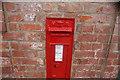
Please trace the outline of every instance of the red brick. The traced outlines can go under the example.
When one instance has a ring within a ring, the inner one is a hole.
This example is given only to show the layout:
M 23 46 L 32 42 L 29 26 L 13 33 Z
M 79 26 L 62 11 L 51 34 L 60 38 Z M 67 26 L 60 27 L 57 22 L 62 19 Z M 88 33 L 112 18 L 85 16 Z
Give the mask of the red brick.
M 42 12 L 40 13 L 38 13 L 36 19 L 37 17 L 37 21 L 40 22 L 44 22 L 46 18 L 45 16 L 48 14 Z
M 94 52 L 90 51 L 75 51 L 74 56 L 78 58 L 87 57 L 93 57 L 94 56 Z
M 97 39 L 97 35 L 95 34 L 77 34 L 77 41 L 86 42 L 95 42 Z
M 109 52 L 108 58 L 117 58 L 119 53 L 115 52 Z
M 73 17 L 77 17 L 77 14 L 73 13 L 66 13 L 65 12 L 64 17 L 71 17 L 69 18 Z
M 22 60 L 22 64 L 29 64 L 33 65 L 40 64 L 44 64 L 40 61 L 41 59 L 28 58 L 23 58 Z
M 108 14 L 115 13 L 115 5 L 113 4 L 102 4 L 104 5 L 101 4 L 97 10 L 98 13 L 103 13 Z
M 31 51 L 19 50 L 13 50 L 12 53 L 13 57 L 36 57 L 36 51 Z
M 73 71 L 76 71 L 74 72 L 79 71 L 89 71 L 91 67 L 90 65 L 76 65 L 72 67 Z
M 0 11 L 2 11 L 2 4 L 4 3 L 0 2 Z
M 14 72 L 23 71 L 25 71 L 25 66 L 22 66 L 17 65 L 13 66 L 13 68 Z
M 4 4 L 6 8 L 7 11 L 15 11 L 15 4 L 11 2 L 5 2 Z
M 35 2 L 37 3 L 33 2 L 26 2 L 28 3 L 20 2 L 22 3 L 19 2 L 14 3 L 16 4 L 16 10 L 19 11 L 34 11 L 41 12 L 42 11 L 42 7 L 41 3 Z
M 97 59 L 93 59 L 95 58 L 91 59 L 88 59 L 88 64 L 99 64 L 99 60 Z
M 24 21 L 35 21 L 36 15 L 35 13 L 24 13 L 23 18 Z
M 62 14 L 60 13 L 49 13 L 45 15 L 48 17 L 62 17 Z
M 44 44 L 41 42 L 21 42 L 20 44 L 22 45 L 18 48 L 21 49 L 30 49 L 43 50 L 44 48 Z
M 98 40 L 96 41 L 103 43 L 107 43 L 109 39 L 110 36 L 108 35 L 98 35 Z
M 114 67 L 110 66 L 111 67 L 106 67 L 105 70 L 105 72 L 113 72 L 114 71 Z
M 24 33 L 16 32 L 13 32 L 9 33 L 3 33 L 3 40 L 24 40 Z
M 2 51 L 2 57 L 10 57 L 10 51 Z
M 84 24 L 78 24 L 77 27 L 76 31 L 81 32 L 93 32 L 93 29 L 94 25 L 90 23 L 86 23 Z
M 101 65 L 96 65 L 92 66 L 92 69 L 90 70 L 96 70 L 94 71 L 98 70 L 101 70 Z
M 106 52 L 104 51 L 99 51 L 95 53 L 95 57 L 101 58 L 105 57 Z
M 112 37 L 112 41 L 110 42 L 115 43 L 119 43 L 119 38 L 120 36 L 113 35 Z
M 0 21 L 4 21 L 4 16 L 3 11 L 0 11 L 0 17 L 1 15 L 0 20 Z
M 20 42 L 10 42 L 11 48 L 14 49 L 20 49 L 18 48 L 22 46 L 21 45 Z
M 40 42 L 11 42 L 11 47 L 14 49 L 24 49 L 22 50 L 29 49 L 33 49 L 40 50 L 44 49 L 44 44 Z
M 45 40 L 46 38 L 45 33 L 37 33 L 37 40 Z
M 94 29 L 96 33 L 101 33 L 101 34 L 105 33 L 106 34 L 110 33 L 112 27 L 110 26 L 98 25 L 96 25 Z
M 93 78 L 95 77 L 95 71 L 89 71 L 87 74 L 88 77 Z
M 10 23 L 8 24 L 9 26 L 9 30 L 12 31 L 17 31 L 18 29 L 17 28 L 17 24 L 15 23 Z
M 41 25 L 39 24 L 20 24 L 19 27 L 20 30 L 25 31 L 42 31 L 43 30 Z
M 37 34 L 38 33 L 31 32 L 27 32 L 29 33 L 25 33 L 25 40 L 28 41 L 36 41 L 38 37 Z
M 13 72 L 12 70 L 12 66 L 7 66 L 9 67 L 2 67 L 2 74 L 9 74 Z
M 23 72 L 12 72 L 14 73 L 11 74 L 9 75 L 15 78 L 23 78 Z
M 78 22 L 84 22 L 97 23 L 103 23 L 108 24 L 114 21 L 113 20 L 112 18 L 114 18 L 110 15 L 100 14 L 101 15 L 96 14 L 92 15 L 94 14 L 87 15 L 89 14 L 85 15 L 79 15 L 78 18 Z
M 37 57 L 40 58 L 45 58 L 45 54 L 44 51 L 37 51 Z
M 45 71 L 45 66 L 37 66 L 37 71 Z
M 75 77 L 73 78 L 78 77 L 86 77 L 87 75 L 87 73 L 85 72 L 73 72 L 72 75 L 72 77 Z
M 23 73 L 24 77 L 26 77 L 29 78 L 27 77 L 32 78 L 30 77 L 35 78 L 44 78 L 44 72 L 25 72 Z
M 114 44 L 111 43 L 110 48 L 111 51 L 117 51 L 118 49 L 118 44 L 116 43 L 117 44 L 112 43 Z
M 2 63 L 2 67 L 7 67 L 11 66 L 11 59 L 7 58 L 3 58 L 1 59 Z
M 100 5 L 95 3 L 91 3 L 87 2 L 89 3 L 83 3 L 84 9 L 84 13 L 96 13 L 96 12 Z
M 43 10 L 46 11 L 57 11 L 57 4 L 55 3 L 44 3 L 43 6 Z
M 98 51 L 102 49 L 102 44 L 93 43 L 92 46 L 92 50 L 97 50 Z
M 113 61 L 113 65 L 120 65 L 119 58 L 118 59 L 114 59 Z
M 79 20 L 77 21 L 81 22 L 84 22 L 92 18 L 92 16 L 79 16 L 78 18 Z
M 81 43 L 80 45 L 80 49 L 83 50 L 92 50 L 92 44 L 90 43 Z
M 2 49 L 1 47 L 2 50 L 6 49 L 10 49 L 9 48 L 8 42 L 5 42 L 4 41 L 0 42 L 1 44 L 2 42 Z
M 88 59 L 75 59 L 74 61 L 73 59 L 73 64 L 88 64 Z
M 0 30 L 0 32 L 6 32 L 7 30 L 5 23 L 6 22 L 0 22 L 0 27 L 1 25 Z
M 73 3 L 60 3 L 58 6 L 58 10 L 62 12 L 83 12 L 83 6 L 79 4 Z
M 21 58 L 12 58 L 12 63 L 15 64 L 21 64 Z
M 25 66 L 25 70 L 28 71 L 37 71 L 37 66 Z
M 8 19 L 8 21 L 21 21 L 22 19 L 22 15 L 19 13 L 7 13 Z

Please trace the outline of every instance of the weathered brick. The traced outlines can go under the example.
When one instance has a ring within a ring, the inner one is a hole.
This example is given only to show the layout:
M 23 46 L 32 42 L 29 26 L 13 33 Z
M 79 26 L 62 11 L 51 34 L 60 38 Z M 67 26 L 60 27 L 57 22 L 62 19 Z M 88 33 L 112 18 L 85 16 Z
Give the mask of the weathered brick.
M 77 41 L 86 42 L 95 42 L 97 39 L 97 35 L 95 34 L 76 34 L 77 36 Z
M 77 72 L 75 71 L 89 71 L 91 67 L 90 65 L 75 65 L 74 67 L 73 65 L 73 69 L 72 67 L 73 71 Z
M 97 10 L 98 13 L 102 13 L 107 14 L 115 13 L 115 11 L 116 9 L 114 4 L 103 4 L 99 5 L 99 6 Z
M 74 72 L 72 73 L 72 77 L 75 77 L 73 78 L 78 77 L 86 77 L 87 75 L 88 74 L 84 71 L 82 72 Z
M 102 33 L 107 34 L 111 32 L 111 30 L 112 26 L 99 25 L 96 25 L 94 29 L 96 33 L 99 33 L 104 34 Z
M 12 66 L 7 66 L 9 67 L 2 67 L 2 74 L 9 74 L 13 72 L 12 70 Z
M 111 24 L 109 23 L 113 22 L 113 16 L 109 15 L 101 14 L 97 15 L 99 14 L 92 14 L 82 15 L 82 14 L 78 16 L 78 22 L 87 22 L 94 23 L 98 23 Z
M 93 32 L 93 29 L 95 25 L 94 25 L 90 23 L 86 23 L 84 24 L 78 24 L 76 30 L 78 32 Z
M 41 4 L 36 2 L 37 3 L 33 2 L 26 2 L 28 3 L 20 2 L 22 3 L 17 2 L 15 3 L 16 5 L 16 10 L 19 11 L 34 11 L 41 12 L 42 10 L 42 5 Z
M 37 71 L 37 66 L 25 66 L 25 70 L 28 71 Z
M 81 43 L 80 46 L 80 50 L 92 50 L 92 44 L 90 43 Z
M 17 21 L 21 21 L 22 19 L 22 15 L 19 13 L 7 13 L 8 19 L 8 21 L 12 21 L 10 22 L 14 21 L 12 22 Z
M 23 71 L 25 71 L 25 67 L 27 66 L 23 66 L 15 65 L 13 67 L 14 72 Z
M 3 45 L 1 46 L 2 48 L 0 49 L 4 50 L 5 49 L 9 49 L 9 47 L 8 42 L 3 41 L 1 42 L 0 43 Z
M 58 6 L 58 10 L 62 12 L 83 12 L 83 6 L 79 4 L 71 3 L 72 4 L 66 3 L 60 3 Z
M 25 40 L 28 41 L 36 41 L 38 37 L 37 34 L 38 33 L 31 32 L 27 32 L 29 33 L 25 33 Z
M 114 71 L 114 67 L 110 66 L 111 67 L 106 67 L 105 70 L 105 72 L 113 72 Z
M 15 11 L 15 4 L 12 2 L 4 2 L 5 7 L 7 11 Z
M 23 73 L 24 77 L 28 77 L 31 78 L 29 77 L 36 78 L 44 78 L 44 72 L 25 72 Z
M 21 63 L 21 58 L 12 58 L 12 64 L 16 64 L 20 65 Z
M 34 65 L 39 64 L 43 64 L 43 60 L 41 59 L 29 58 L 23 58 L 22 60 L 22 64 L 29 64 Z
M 12 53 L 13 57 L 36 57 L 36 51 L 32 51 L 22 50 L 13 50 Z
M 57 4 L 55 3 L 44 3 L 43 6 L 43 10 L 46 11 L 57 11 Z
M 35 21 L 36 15 L 35 13 L 24 13 L 23 18 L 24 21 Z
M 4 51 L 0 52 L 1 54 L 2 52 L 2 57 L 6 57 L 9 58 L 10 56 L 10 51 Z
M 43 31 L 43 27 L 39 24 L 20 24 L 19 27 L 20 30 L 23 31 Z
M 65 12 L 64 17 L 69 17 L 69 18 L 73 17 L 76 18 L 77 16 L 77 14 L 73 13 L 66 13 Z
M 3 33 L 3 40 L 24 40 L 24 33 L 18 32 L 13 32 L 9 33 Z
M 74 56 L 78 58 L 89 57 L 93 57 L 94 56 L 94 52 L 92 51 L 75 51 Z
M 9 30 L 12 31 L 17 31 L 18 30 L 17 25 L 16 23 L 11 23 L 7 24 L 9 25 Z
M 0 32 L 6 32 L 7 30 L 5 23 L 6 22 L 0 22 L 0 27 L 1 25 L 0 30 Z
M 45 33 L 37 33 L 37 40 L 45 40 L 46 38 Z
M 50 13 L 46 14 L 46 17 L 62 17 L 62 14 L 60 13 Z
M 109 39 L 110 36 L 108 35 L 98 35 L 98 37 L 97 41 L 103 43 L 107 43 Z

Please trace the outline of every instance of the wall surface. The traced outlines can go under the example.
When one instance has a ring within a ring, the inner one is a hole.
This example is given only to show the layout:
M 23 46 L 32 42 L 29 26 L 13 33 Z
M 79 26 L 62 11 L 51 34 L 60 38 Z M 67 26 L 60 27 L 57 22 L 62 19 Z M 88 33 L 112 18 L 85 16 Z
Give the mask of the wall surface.
M 45 51 L 45 37 L 46 39 L 45 33 L 46 35 L 45 28 L 45 23 L 46 17 L 54 17 L 71 18 L 75 18 L 76 20 L 75 27 L 74 40 L 73 57 L 72 61 L 71 78 L 100 78 L 100 75 L 103 74 L 102 78 L 116 78 L 118 75 L 118 66 L 120 66 L 118 62 L 120 58 L 120 54 L 118 54 L 120 49 L 118 51 L 118 39 L 120 39 L 120 34 L 118 34 L 120 19 L 119 21 L 120 16 L 116 14 L 118 14 L 115 3 L 42 3 L 36 2 L 38 3 L 32 2 L 27 3 L 23 2 L 0 2 L 0 27 L 2 27 L 0 35 L 0 39 L 2 40 L 0 43 L 2 45 L 0 48 L 2 50 L 1 55 L 2 53 L 2 76 L 0 77 L 9 78 L 45 78 L 46 76 L 46 65 L 45 61 L 46 57 Z M 105 58 L 105 54 L 107 54 L 108 45 L 114 25 L 115 26 L 110 47 L 109 53 L 106 66 L 104 72 L 102 71 Z M 4 10 L 4 15 L 3 13 Z M 2 32 L 5 31 L 7 32 Z

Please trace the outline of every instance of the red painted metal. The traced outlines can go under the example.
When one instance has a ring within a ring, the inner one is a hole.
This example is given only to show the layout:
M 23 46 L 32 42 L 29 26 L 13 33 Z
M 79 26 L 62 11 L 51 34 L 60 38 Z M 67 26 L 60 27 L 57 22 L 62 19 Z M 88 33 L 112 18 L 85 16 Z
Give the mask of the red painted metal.
M 72 57 L 73 40 L 74 33 L 74 29 L 75 19 L 73 18 L 46 18 L 46 66 L 47 78 L 70 78 L 71 67 Z M 55 60 L 55 53 L 58 54 L 55 52 L 56 48 L 55 50 L 56 46 L 55 48 L 56 45 L 61 45 L 63 46 L 62 50 L 63 50 L 61 53 L 63 52 L 62 59 L 61 61 L 57 60 L 59 61 Z

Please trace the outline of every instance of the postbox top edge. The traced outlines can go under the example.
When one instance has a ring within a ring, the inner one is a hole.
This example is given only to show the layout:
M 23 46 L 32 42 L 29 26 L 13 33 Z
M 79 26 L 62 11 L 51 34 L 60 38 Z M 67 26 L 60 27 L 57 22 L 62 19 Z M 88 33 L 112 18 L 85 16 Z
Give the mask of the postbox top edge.
M 60 20 L 75 20 L 75 18 L 56 18 L 46 17 L 46 19 L 50 19 L 55 20 L 53 19 L 57 20 L 55 19 Z

